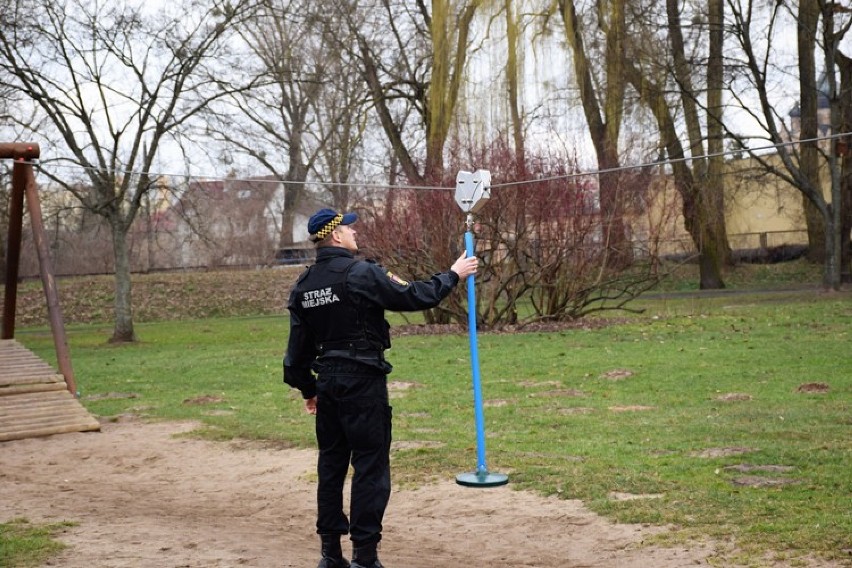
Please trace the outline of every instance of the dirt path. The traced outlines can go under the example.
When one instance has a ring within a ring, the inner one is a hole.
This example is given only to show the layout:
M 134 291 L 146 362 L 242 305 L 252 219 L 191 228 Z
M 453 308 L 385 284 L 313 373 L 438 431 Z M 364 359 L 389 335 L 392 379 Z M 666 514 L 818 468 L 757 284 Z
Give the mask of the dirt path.
M 101 433 L 80 433 L 0 443 L 0 523 L 21 516 L 33 522 L 73 521 L 79 524 L 60 536 L 70 547 L 48 565 L 70 568 L 173 567 L 314 567 L 318 561 L 313 476 L 315 457 L 314 451 L 267 449 L 244 443 L 213 443 L 173 436 L 191 430 L 192 424 L 106 423 Z M 661 529 L 631 525 L 613 525 L 584 508 L 580 502 L 543 498 L 507 487 L 486 489 L 464 488 L 449 480 L 415 490 L 394 490 L 387 515 L 385 536 L 380 555 L 387 568 L 415 568 L 487 566 L 516 568 L 593 567 L 677 568 L 708 564 L 709 547 L 663 549 L 641 546 L 643 539 Z

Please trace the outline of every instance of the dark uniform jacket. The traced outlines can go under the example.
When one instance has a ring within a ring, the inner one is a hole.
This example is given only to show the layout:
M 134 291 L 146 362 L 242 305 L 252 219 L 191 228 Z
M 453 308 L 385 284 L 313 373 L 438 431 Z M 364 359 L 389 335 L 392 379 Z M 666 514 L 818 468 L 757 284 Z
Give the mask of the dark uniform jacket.
M 317 252 L 316 263 L 302 274 L 291 292 L 288 304 L 291 319 L 289 340 L 284 360 L 284 382 L 301 391 L 305 400 L 316 395 L 315 379 L 311 370 L 322 364 L 337 361 L 362 363 L 374 372 L 386 374 L 392 367 L 384 361 L 383 353 L 390 345 L 389 326 L 384 317 L 384 311 L 419 311 L 437 306 L 459 282 L 459 276 L 451 271 L 434 275 L 426 281 L 406 282 L 372 261 L 356 260 L 349 250 L 336 247 L 320 247 Z

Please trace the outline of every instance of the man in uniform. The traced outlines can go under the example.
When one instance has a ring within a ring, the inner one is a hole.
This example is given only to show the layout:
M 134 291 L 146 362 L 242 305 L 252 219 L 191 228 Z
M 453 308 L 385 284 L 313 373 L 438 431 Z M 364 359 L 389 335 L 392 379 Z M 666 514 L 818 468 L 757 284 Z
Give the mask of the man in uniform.
M 284 363 L 284 382 L 302 393 L 307 413 L 316 415 L 316 433 L 319 451 L 317 500 L 318 504 L 317 531 L 321 540 L 321 560 L 317 568 L 383 568 L 377 556 L 377 546 L 382 537 L 382 521 L 391 491 L 389 455 L 391 440 L 391 409 L 389 405 L 386 377 L 393 367 L 384 359 L 384 351 L 390 347 L 389 325 L 384 318 L 384 311 L 419 311 L 437 306 L 459 282 L 477 271 L 478 259 L 461 255 L 447 272 L 433 275 L 429 280 L 406 282 L 373 262 L 354 259 L 358 248 L 353 223 L 358 219 L 355 213 L 339 214 L 330 209 L 321 209 L 309 219 L 308 230 L 317 247 L 316 262 L 300 276 L 289 298 L 290 332 Z M 343 487 L 350 463 L 354 469 L 349 519 L 343 509 Z M 343 556 L 339 537 L 350 534 L 353 545 L 352 565 Z

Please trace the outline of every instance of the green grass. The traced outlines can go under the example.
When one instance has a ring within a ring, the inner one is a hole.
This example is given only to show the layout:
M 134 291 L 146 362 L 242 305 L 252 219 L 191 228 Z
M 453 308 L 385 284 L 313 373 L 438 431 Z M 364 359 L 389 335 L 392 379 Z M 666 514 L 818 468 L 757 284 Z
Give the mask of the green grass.
M 545 333 L 479 334 L 489 469 L 509 474 L 512 487 L 584 501 L 591 509 L 616 521 L 672 525 L 678 530 L 666 533 L 666 543 L 705 536 L 736 544 L 737 553 L 719 562 L 752 563 L 768 554 L 792 558 L 809 555 L 843 561 L 852 545 L 852 381 L 850 345 L 851 293 L 787 292 L 642 299 L 636 303 L 646 311 L 620 324 L 599 329 Z M 149 323 L 136 325 L 142 343 L 122 346 L 107 345 L 111 326 L 69 325 L 68 334 L 81 399 L 90 411 L 105 418 L 130 413 L 158 420 L 197 420 L 203 424 L 201 435 L 214 439 L 248 438 L 273 440 L 297 447 L 314 447 L 313 424 L 305 415 L 299 397 L 281 382 L 281 361 L 289 324 L 284 315 Z M 394 440 L 410 442 L 393 454 L 394 480 L 401 485 L 417 485 L 475 469 L 476 451 L 467 335 L 396 337 L 389 358 L 396 367 L 389 380 L 412 382 L 414 387 L 394 392 Z M 55 358 L 48 329 L 20 329 L 16 338 L 52 363 Z M 828 393 L 801 393 L 796 390 L 804 383 L 825 383 Z M 737 484 L 748 476 L 779 485 L 758 486 Z M 655 497 L 630 500 L 613 499 L 614 492 Z M 621 380 L 608 379 L 607 373 L 622 370 L 631 374 Z M 771 469 L 742 472 L 732 468 L 745 466 Z
M 73 523 L 61 523 L 45 525 L 34 525 L 25 519 L 19 518 L 0 524 L 0 566 L 12 566 L 23 568 L 40 565 L 54 554 L 65 547 L 52 538 L 65 528 L 73 525 Z

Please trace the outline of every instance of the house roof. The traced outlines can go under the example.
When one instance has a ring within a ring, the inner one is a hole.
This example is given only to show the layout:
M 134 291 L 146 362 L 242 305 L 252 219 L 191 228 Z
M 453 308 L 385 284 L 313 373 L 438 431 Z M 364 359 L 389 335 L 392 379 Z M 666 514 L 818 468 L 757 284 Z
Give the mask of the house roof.
M 817 100 L 817 110 L 830 108 L 830 101 L 828 97 L 829 88 L 827 76 L 824 72 L 820 77 L 817 83 L 817 89 L 818 93 Z M 789 113 L 789 117 L 797 118 L 801 118 L 801 108 L 798 101 L 793 107 Z

